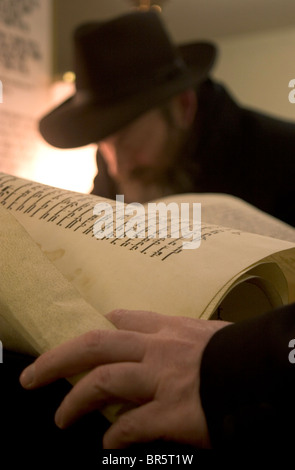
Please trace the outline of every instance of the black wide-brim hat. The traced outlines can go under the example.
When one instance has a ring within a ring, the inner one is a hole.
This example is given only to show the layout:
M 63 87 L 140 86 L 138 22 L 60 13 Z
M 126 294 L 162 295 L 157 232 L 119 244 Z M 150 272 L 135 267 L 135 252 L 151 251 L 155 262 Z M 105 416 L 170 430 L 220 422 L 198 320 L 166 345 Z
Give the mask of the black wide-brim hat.
M 76 90 L 75 94 L 45 116 L 39 121 L 39 130 L 46 141 L 57 148 L 74 148 L 100 141 L 117 131 L 150 109 L 160 106 L 176 94 L 188 88 L 195 87 L 207 77 L 216 57 L 216 48 L 212 43 L 198 42 L 176 46 L 172 42 L 156 12 L 134 12 L 106 22 L 83 24 L 74 33 L 74 51 L 76 82 Z

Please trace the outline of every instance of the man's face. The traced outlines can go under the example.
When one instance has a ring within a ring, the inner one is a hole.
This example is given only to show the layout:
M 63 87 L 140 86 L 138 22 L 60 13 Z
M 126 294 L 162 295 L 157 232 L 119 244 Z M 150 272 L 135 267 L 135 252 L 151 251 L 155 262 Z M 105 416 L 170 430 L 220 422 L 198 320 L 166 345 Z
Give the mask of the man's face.
M 182 141 L 182 132 L 164 118 L 164 113 L 159 109 L 155 109 L 146 113 L 118 132 L 99 143 L 99 148 L 107 164 L 109 173 L 117 183 L 119 193 L 125 194 L 125 202 L 144 202 L 170 194 L 173 190 L 169 173 L 173 167 Z

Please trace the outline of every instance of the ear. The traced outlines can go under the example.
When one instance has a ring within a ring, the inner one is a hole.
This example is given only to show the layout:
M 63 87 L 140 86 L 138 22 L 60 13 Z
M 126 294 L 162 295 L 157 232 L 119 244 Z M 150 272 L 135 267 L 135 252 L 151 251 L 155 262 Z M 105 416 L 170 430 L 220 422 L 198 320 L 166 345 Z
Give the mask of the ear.
M 175 122 L 179 127 L 185 130 L 189 128 L 192 124 L 195 118 L 197 110 L 197 97 L 196 93 L 194 89 L 188 89 L 183 92 L 179 94 L 172 98 L 172 110 Z

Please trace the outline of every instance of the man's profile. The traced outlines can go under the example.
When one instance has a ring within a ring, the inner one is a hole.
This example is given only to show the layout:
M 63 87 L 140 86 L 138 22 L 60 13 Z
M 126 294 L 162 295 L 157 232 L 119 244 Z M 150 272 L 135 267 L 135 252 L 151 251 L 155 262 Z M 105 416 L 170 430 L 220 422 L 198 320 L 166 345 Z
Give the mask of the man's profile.
M 72 148 L 95 142 L 98 146 L 97 158 L 98 172 L 94 182 L 93 193 L 112 199 L 118 194 L 123 193 L 127 202 L 142 202 L 172 194 L 192 192 L 211 192 L 232 194 L 291 224 L 295 225 L 294 212 L 289 204 L 294 198 L 295 164 L 293 154 L 295 143 L 295 125 L 240 106 L 222 85 L 212 80 L 210 74 L 217 55 L 216 46 L 206 42 L 195 42 L 176 46 L 170 38 L 158 14 L 150 11 L 128 14 L 108 21 L 83 25 L 77 29 L 74 37 L 76 69 L 76 93 L 70 98 L 40 120 L 40 130 L 44 138 L 52 145 L 62 148 Z

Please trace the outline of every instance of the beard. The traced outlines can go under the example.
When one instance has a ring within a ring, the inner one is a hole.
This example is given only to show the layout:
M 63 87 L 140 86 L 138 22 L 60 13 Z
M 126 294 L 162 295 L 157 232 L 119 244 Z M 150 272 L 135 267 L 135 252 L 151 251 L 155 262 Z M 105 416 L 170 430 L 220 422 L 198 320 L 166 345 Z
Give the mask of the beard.
M 135 168 L 125 175 L 118 175 L 116 181 L 118 191 L 123 194 L 127 203 L 135 202 L 144 203 L 156 199 L 160 199 L 170 195 L 191 192 L 194 190 L 194 179 L 196 171 L 195 167 L 193 168 L 191 159 L 186 158 L 186 144 L 188 137 L 187 131 L 181 131 L 178 129 L 170 129 L 170 134 L 158 158 L 159 165 L 148 167 L 139 167 Z
M 156 199 L 160 199 L 170 195 L 191 192 L 193 191 L 193 184 L 191 172 L 182 167 L 176 165 L 162 172 L 157 173 L 153 170 L 149 169 L 137 169 L 129 175 L 129 177 L 123 180 L 117 182 L 117 187 L 120 194 L 124 194 L 125 202 L 128 203 L 135 202 L 144 203 Z

